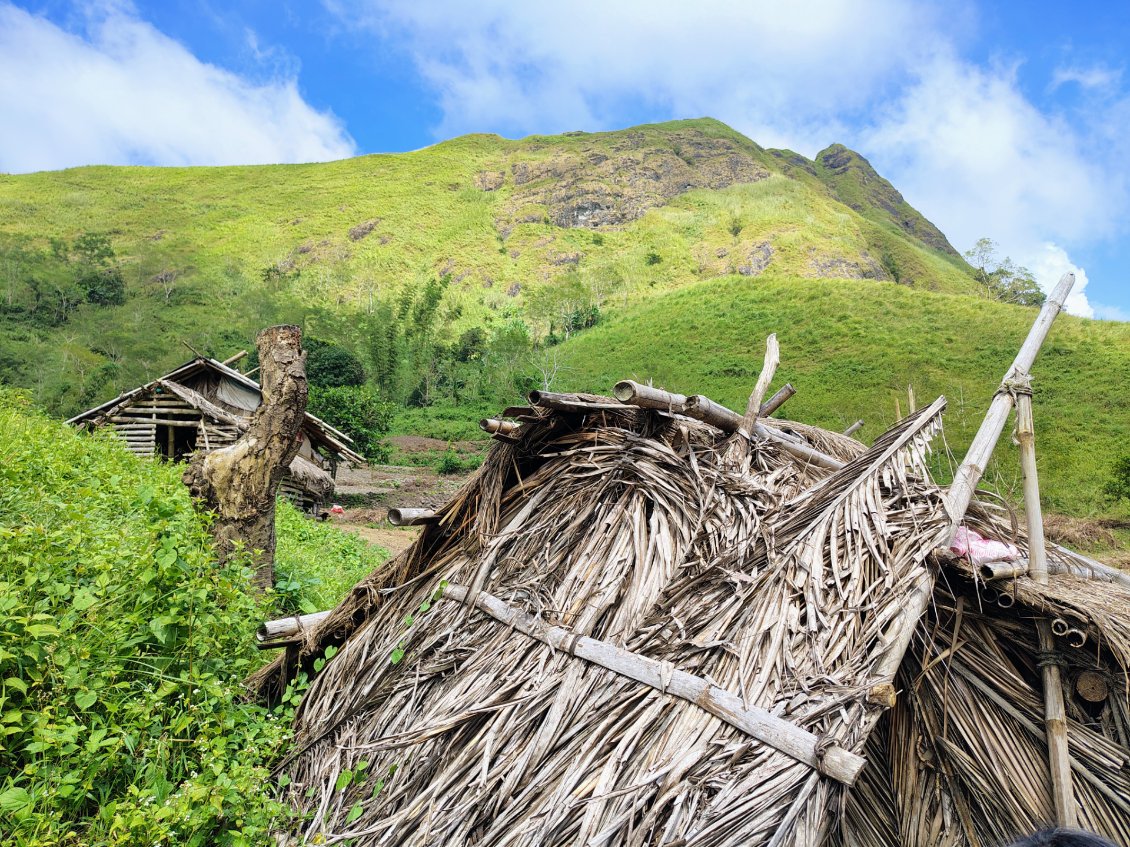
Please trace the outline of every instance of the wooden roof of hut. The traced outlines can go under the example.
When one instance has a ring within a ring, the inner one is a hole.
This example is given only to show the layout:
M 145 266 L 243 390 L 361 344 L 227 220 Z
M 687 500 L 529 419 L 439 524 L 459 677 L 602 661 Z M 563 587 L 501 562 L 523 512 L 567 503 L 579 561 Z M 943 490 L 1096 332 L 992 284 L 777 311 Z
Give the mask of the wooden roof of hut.
M 1069 751 L 1068 789 L 1078 824 L 1130 843 L 1130 588 L 1119 573 L 1064 551 L 1050 550 L 1051 578 L 1027 574 L 1024 559 L 999 579 L 947 551 L 956 520 L 995 538 L 1012 537 L 1026 558 L 1037 550 L 1002 508 L 975 501 L 957 510 L 952 492 L 931 478 L 931 449 L 946 405 L 942 398 L 898 423 L 868 447 L 836 433 L 760 416 L 761 379 L 746 416 L 704 412 L 705 400 L 628 387 L 634 406 L 600 396 L 535 393 L 528 408 L 511 409 L 482 468 L 446 506 L 429 518 L 414 546 L 363 581 L 252 681 L 264 693 L 337 650 L 314 678 L 297 714 L 293 749 L 277 769 L 309 843 L 369 845 L 863 845 L 991 845 L 1056 818 L 1057 773 L 1049 760 L 1044 669 L 1055 667 Z M 1041 640 L 1044 628 L 1057 634 L 1050 649 Z

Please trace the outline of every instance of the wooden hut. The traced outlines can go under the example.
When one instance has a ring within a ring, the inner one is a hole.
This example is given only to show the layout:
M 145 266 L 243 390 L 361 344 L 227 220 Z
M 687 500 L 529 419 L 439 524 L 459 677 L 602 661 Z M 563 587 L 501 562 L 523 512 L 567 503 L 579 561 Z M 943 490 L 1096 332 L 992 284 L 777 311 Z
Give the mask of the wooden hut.
M 145 456 L 158 456 L 173 460 L 184 460 L 199 450 L 211 451 L 235 442 L 247 427 L 253 412 L 261 402 L 260 384 L 221 361 L 199 356 L 163 376 L 71 418 L 67 423 L 90 429 L 109 426 L 132 452 Z M 364 459 L 355 451 L 350 437 L 309 413 L 300 433 L 302 444 L 280 487 L 284 495 L 309 512 L 321 507 L 333 495 L 335 470 L 339 462 L 363 463 Z

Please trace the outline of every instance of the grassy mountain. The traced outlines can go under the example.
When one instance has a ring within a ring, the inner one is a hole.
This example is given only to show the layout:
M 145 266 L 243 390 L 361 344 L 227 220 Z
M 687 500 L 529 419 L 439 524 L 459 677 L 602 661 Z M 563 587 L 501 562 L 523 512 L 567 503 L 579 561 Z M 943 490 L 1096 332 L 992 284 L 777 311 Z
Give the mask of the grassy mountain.
M 623 311 L 661 291 L 728 274 L 756 277 L 768 272 L 812 279 L 866 278 L 955 293 L 976 291 L 967 267 L 923 231 L 870 202 L 872 194 L 849 191 L 859 167 L 838 176 L 831 164 L 764 149 L 722 124 L 709 119 L 646 126 L 619 132 L 505 140 L 496 136 L 467 136 L 409 154 L 379 155 L 314 165 L 211 168 L 85 168 L 0 178 L 0 378 L 32 388 L 40 400 L 59 412 L 72 412 L 185 358 L 182 340 L 201 350 L 226 354 L 246 344 L 256 328 L 275 320 L 301 320 L 310 332 L 344 342 L 360 351 L 365 345 L 364 319 L 435 278 L 447 277 L 436 328 L 455 336 L 475 325 L 489 333 L 520 319 L 534 338 L 562 329 L 577 311 L 597 303 L 604 313 Z M 107 235 L 122 288 L 120 303 L 81 282 L 105 270 L 80 256 L 78 240 L 90 233 Z
M 73 413 L 184 360 L 182 341 L 203 352 L 225 356 L 249 344 L 257 328 L 276 321 L 301 322 L 308 334 L 350 350 L 384 398 L 430 409 L 401 418 L 419 427 L 441 419 L 445 431 L 557 373 L 555 386 L 604 389 L 619 375 L 650 376 L 675 388 L 694 388 L 741 406 L 766 333 L 778 329 L 802 394 L 791 402 L 792 414 L 836 427 L 862 416 L 871 435 L 894 416 L 894 394 L 912 382 L 920 398 L 943 392 L 951 397 L 950 436 L 962 443 L 1033 313 L 992 303 L 952 245 L 858 154 L 835 144 L 811 161 L 791 151 L 765 149 L 715 120 L 703 119 L 644 126 L 617 132 L 535 136 L 517 141 L 475 134 L 409 153 L 307 165 L 211 168 L 87 168 L 0 178 L 0 380 L 22 386 L 55 413 Z M 1049 482 L 1050 500 L 1073 511 L 1097 510 L 1105 463 L 1124 451 L 1126 407 L 1111 390 L 1112 374 L 1126 373 L 1126 326 L 1063 319 L 1041 365 L 1054 402 L 1045 403 L 1041 453 L 1066 482 Z
M 572 339 L 558 349 L 563 385 L 607 393 L 619 378 L 654 383 L 682 393 L 702 393 L 742 411 L 761 364 L 767 334 L 777 332 L 782 352 L 775 385 L 790 381 L 799 390 L 780 414 L 840 431 L 861 417 L 866 423 L 859 436 L 868 441 L 896 421 L 896 398 L 906 415 L 908 386 L 912 386 L 920 406 L 945 393 L 949 402 L 945 420 L 947 443 L 960 459 L 1036 315 L 1033 309 L 974 299 L 916 291 L 892 284 L 842 280 L 813 285 L 807 280 L 783 277 L 753 281 L 731 276 L 672 292 Z M 1130 398 L 1119 375 L 1130 373 L 1130 324 L 1095 321 L 1060 315 L 1033 369 L 1037 448 L 1043 498 L 1052 509 L 1085 514 L 1102 508 L 1100 489 L 1110 475 L 1114 459 L 1130 440 Z M 1018 465 L 1005 437 L 986 478 L 996 488 L 1016 500 L 1022 495 Z M 937 469 L 944 478 L 949 474 L 948 459 L 939 456 Z

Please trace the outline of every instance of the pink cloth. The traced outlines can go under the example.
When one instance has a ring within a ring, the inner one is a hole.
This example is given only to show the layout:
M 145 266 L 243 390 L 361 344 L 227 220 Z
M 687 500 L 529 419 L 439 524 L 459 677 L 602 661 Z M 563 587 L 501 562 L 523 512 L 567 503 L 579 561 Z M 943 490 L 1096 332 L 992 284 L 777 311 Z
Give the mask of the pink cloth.
M 342 506 L 336 504 L 331 507 L 330 513 L 337 515 L 344 515 L 344 510 Z
M 970 559 L 973 564 L 978 565 L 989 562 L 1006 561 L 1013 561 L 1019 559 L 1021 555 L 1020 550 L 1012 544 L 985 538 L 978 533 L 966 527 L 962 526 L 957 529 L 950 547 L 953 552 Z

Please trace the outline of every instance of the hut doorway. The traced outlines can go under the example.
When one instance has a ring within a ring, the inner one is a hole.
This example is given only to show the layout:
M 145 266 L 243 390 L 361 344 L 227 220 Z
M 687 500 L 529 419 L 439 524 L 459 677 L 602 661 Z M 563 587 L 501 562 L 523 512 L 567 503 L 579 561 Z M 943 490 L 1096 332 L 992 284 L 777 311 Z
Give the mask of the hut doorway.
M 196 426 L 182 426 L 162 424 L 156 425 L 155 440 L 156 453 L 174 461 L 187 460 L 196 449 L 197 431 Z

